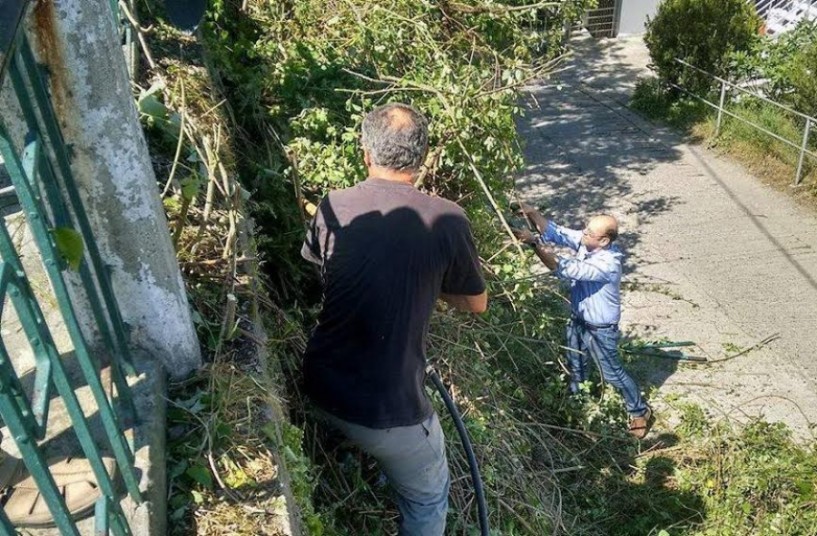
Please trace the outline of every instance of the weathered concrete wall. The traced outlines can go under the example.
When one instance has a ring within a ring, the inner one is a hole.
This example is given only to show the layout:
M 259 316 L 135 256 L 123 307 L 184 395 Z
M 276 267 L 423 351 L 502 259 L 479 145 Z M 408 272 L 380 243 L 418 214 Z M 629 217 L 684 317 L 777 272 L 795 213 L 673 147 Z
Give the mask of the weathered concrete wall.
M 621 5 L 619 9 L 618 35 L 622 36 L 640 34 L 645 33 L 645 25 L 647 21 L 647 17 L 653 17 L 657 11 L 660 0 L 621 0 Z
M 97 0 L 48 0 L 35 3 L 26 22 L 28 34 L 35 52 L 49 73 L 50 90 L 65 140 L 71 151 L 71 165 L 104 262 L 112 267 L 112 284 L 134 346 L 159 360 L 173 377 L 183 376 L 201 364 L 200 351 L 178 265 L 134 101 L 118 36 L 108 2 Z M 94 333 L 90 312 L 80 307 L 77 313 L 87 333 Z M 2 102 L 4 118 L 11 109 L 6 82 Z M 10 130 L 20 132 L 20 125 L 10 124 Z

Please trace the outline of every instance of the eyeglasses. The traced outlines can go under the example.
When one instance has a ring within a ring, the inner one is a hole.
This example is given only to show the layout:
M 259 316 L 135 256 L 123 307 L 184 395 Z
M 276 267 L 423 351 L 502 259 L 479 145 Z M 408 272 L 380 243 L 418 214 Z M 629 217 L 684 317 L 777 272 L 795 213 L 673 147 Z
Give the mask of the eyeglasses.
M 596 240 L 601 240 L 601 239 L 606 237 L 608 235 L 595 235 L 588 229 L 590 228 L 585 227 L 582 231 L 583 236 L 587 236 Z

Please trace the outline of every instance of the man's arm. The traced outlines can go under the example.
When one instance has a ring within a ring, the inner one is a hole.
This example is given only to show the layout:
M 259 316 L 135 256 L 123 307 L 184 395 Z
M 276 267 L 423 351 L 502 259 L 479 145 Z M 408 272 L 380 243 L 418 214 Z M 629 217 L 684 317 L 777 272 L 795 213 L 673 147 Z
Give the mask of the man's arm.
M 534 224 L 540 235 L 542 240 L 553 243 L 559 246 L 569 247 L 574 250 L 578 250 L 581 244 L 582 232 L 559 226 L 549 219 L 544 216 L 536 209 L 525 203 L 520 203 L 520 210 L 530 222 Z
M 564 279 L 583 281 L 608 282 L 613 280 L 616 272 L 612 267 L 602 262 L 594 260 L 560 259 L 556 270 L 557 276 Z
M 532 246 L 537 256 L 547 268 L 563 279 L 582 281 L 608 282 L 613 280 L 618 271 L 603 261 L 595 259 L 589 260 L 570 259 L 557 257 L 553 250 L 539 242 L 530 230 L 513 229 L 515 236 L 522 242 Z
M 586 281 L 607 282 L 612 280 L 611 274 L 607 267 L 598 265 L 594 262 L 586 260 L 582 261 L 575 259 L 558 258 L 551 249 L 538 243 L 533 246 L 537 256 L 547 268 L 563 279 L 581 281 Z
M 534 249 L 537 256 L 550 271 L 557 271 L 559 261 L 553 250 L 539 243 L 534 244 Z
M 542 239 L 559 246 L 567 247 L 575 251 L 579 249 L 581 245 L 582 235 L 582 231 L 575 230 L 560 226 L 548 219 L 545 230 L 542 235 Z
M 536 209 L 525 203 L 520 203 L 520 209 L 529 221 L 535 225 L 540 234 L 544 233 L 546 229 L 548 220 Z
M 440 298 L 451 306 L 460 311 L 474 313 L 484 313 L 487 309 L 487 291 L 483 291 L 480 295 L 467 295 L 445 294 L 441 294 Z
M 448 234 L 451 251 L 451 256 L 443 277 L 440 290 L 440 298 L 456 309 L 464 312 L 481 313 L 487 310 L 487 293 L 485 284 L 482 274 L 481 264 L 467 217 L 462 213 L 442 221 Z
M 537 256 L 545 265 L 549 270 L 554 271 L 558 268 L 558 259 L 552 250 L 540 242 L 538 237 L 528 229 L 513 229 L 513 232 L 517 239 L 524 243 L 533 247 Z

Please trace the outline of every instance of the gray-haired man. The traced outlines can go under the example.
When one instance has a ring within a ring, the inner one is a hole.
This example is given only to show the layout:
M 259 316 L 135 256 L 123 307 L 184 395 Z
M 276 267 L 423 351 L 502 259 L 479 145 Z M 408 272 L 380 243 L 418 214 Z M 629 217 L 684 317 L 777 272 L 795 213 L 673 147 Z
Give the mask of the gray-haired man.
M 460 310 L 479 313 L 487 308 L 487 297 L 470 225 L 462 209 L 454 203 L 419 192 L 412 184 L 429 148 L 427 120 L 411 106 L 390 103 L 369 113 L 363 122 L 362 141 L 369 178 L 350 188 L 332 192 L 322 200 L 301 252 L 305 259 L 320 264 L 324 286 L 324 304 L 304 357 L 305 391 L 328 421 L 378 460 L 398 496 L 401 535 L 436 536 L 444 533 L 450 480 L 441 425 L 424 391 L 425 341 L 429 320 L 438 297 Z

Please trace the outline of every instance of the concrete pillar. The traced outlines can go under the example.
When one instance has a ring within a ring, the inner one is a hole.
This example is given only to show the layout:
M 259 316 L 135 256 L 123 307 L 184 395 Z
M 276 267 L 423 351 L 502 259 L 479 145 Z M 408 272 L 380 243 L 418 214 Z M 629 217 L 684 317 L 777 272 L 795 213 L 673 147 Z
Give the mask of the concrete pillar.
M 201 364 L 200 348 L 192 322 L 185 290 L 176 258 L 135 104 L 110 4 L 107 0 L 39 0 L 32 8 L 26 23 L 27 33 L 35 53 L 49 73 L 49 87 L 65 141 L 70 148 L 72 170 L 104 262 L 112 267 L 112 285 L 134 348 L 158 359 L 173 377 L 182 377 Z M 9 102 L 10 84 L 6 80 L 1 101 L 3 117 L 10 123 L 6 117 L 13 107 Z M 78 315 L 87 334 L 95 332 L 89 310 L 78 310 Z M 20 128 L 10 124 L 11 130 L 20 132 Z

